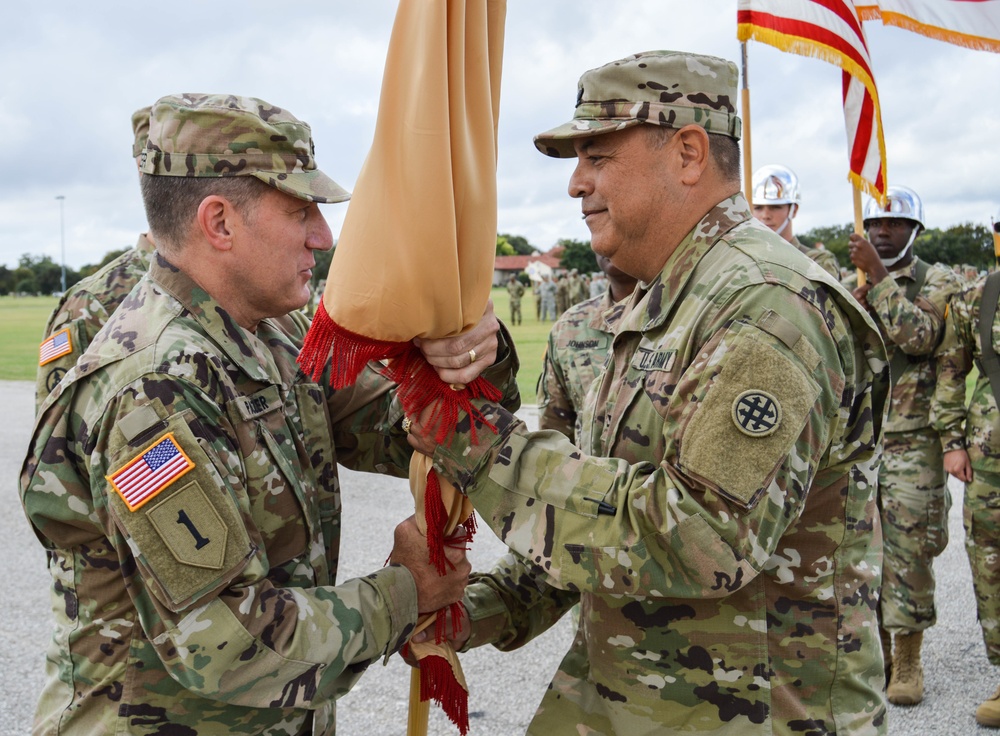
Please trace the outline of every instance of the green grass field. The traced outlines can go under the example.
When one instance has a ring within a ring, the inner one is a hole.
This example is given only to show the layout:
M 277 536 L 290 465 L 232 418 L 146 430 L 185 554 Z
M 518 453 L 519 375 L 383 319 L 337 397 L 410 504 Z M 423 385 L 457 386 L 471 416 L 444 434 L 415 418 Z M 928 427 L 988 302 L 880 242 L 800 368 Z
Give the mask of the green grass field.
M 23 297 L 1 296 L 0 302 L 0 380 L 23 380 L 34 381 L 38 364 L 38 348 L 49 316 L 57 303 L 57 297 Z
M 37 371 L 38 347 L 47 320 L 57 301 L 55 297 L 20 297 L 2 296 L 0 303 L 0 380 L 34 380 Z M 522 363 L 518 381 L 523 403 L 534 404 L 537 379 L 540 374 L 544 349 L 551 323 L 541 324 L 536 320 L 533 300 L 528 296 L 521 301 L 524 306 L 524 325 L 510 327 Z M 505 289 L 494 289 L 492 295 L 497 315 L 506 323 L 509 319 L 509 297 Z

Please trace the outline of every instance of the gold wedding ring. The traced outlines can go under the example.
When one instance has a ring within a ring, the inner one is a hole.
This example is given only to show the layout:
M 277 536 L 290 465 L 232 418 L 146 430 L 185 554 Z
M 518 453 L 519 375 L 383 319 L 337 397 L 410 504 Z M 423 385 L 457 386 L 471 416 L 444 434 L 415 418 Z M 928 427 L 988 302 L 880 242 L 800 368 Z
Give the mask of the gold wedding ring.
M 404 417 L 402 424 L 402 428 L 405 433 L 409 434 L 412 425 L 412 421 L 409 417 Z
M 470 365 L 474 363 L 475 362 L 477 358 L 476 353 L 474 349 L 470 349 L 469 352 L 470 361 Z

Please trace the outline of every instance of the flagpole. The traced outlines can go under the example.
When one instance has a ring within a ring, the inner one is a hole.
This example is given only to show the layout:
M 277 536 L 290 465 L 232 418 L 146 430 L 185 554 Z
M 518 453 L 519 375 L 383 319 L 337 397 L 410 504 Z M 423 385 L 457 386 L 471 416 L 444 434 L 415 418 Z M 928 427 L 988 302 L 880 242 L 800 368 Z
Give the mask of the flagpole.
M 409 702 L 406 736 L 424 736 L 428 733 L 429 711 L 430 700 L 421 700 L 420 671 L 418 667 L 411 667 Z
M 859 235 L 864 235 L 864 230 L 861 200 L 861 191 L 852 181 L 854 219 L 854 232 Z M 857 268 L 857 278 L 858 286 L 864 286 L 866 283 L 866 275 L 863 269 Z
M 741 99 L 744 181 L 744 195 L 752 211 L 753 204 L 752 197 L 752 167 L 750 105 L 750 95 L 747 76 L 748 64 L 747 45 L 745 41 L 741 43 L 742 67 L 742 80 Z

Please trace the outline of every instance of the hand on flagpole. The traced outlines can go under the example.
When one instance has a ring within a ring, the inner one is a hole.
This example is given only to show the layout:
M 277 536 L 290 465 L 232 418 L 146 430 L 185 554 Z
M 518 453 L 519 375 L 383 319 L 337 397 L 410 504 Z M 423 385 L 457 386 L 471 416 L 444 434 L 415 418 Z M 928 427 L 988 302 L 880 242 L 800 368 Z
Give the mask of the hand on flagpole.
M 457 623 L 451 615 L 456 609 L 450 609 L 446 626 L 446 638 L 456 651 L 461 650 L 471 636 L 471 623 L 464 603 L 456 607 L 460 614 Z M 434 642 L 434 632 L 430 627 L 426 627 L 413 634 L 412 641 L 416 643 Z
M 471 564 L 467 559 L 465 545 L 444 545 L 444 554 L 449 562 L 442 576 L 428 558 L 427 543 L 416 522 L 415 517 L 411 516 L 396 526 L 394 533 L 394 546 L 389 558 L 390 564 L 399 564 L 407 568 L 413 576 L 417 591 L 418 610 L 422 613 L 431 613 L 461 600 L 471 572 Z
M 849 257 L 853 265 L 867 274 L 872 285 L 880 283 L 884 278 L 888 277 L 888 271 L 875 248 L 864 236 L 852 232 L 849 236 Z
M 419 417 L 413 418 L 408 417 L 404 419 L 404 427 L 408 434 L 407 441 L 415 451 L 432 458 L 438 443 L 434 439 L 437 427 L 431 425 L 431 420 L 439 411 L 438 401 L 433 401 L 421 413 Z
M 448 384 L 469 384 L 496 361 L 499 342 L 498 338 L 499 322 L 494 313 L 492 300 L 488 300 L 483 316 L 477 324 L 456 336 L 435 339 L 427 338 L 415 338 L 414 343 L 421 351 L 425 359 L 436 371 L 441 380 Z

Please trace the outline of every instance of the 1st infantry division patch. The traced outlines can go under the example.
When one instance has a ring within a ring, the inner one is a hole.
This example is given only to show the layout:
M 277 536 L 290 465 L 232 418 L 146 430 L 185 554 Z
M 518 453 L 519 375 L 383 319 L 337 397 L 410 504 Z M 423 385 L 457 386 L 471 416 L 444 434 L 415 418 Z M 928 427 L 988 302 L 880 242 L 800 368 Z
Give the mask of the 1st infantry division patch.
M 179 478 L 196 466 L 179 446 L 172 433 L 168 433 L 155 440 L 151 445 L 127 462 L 121 469 L 106 477 L 121 497 L 130 511 L 136 511 Z

